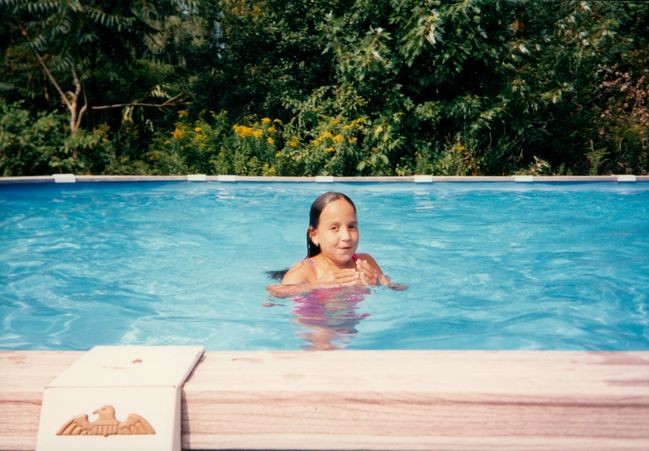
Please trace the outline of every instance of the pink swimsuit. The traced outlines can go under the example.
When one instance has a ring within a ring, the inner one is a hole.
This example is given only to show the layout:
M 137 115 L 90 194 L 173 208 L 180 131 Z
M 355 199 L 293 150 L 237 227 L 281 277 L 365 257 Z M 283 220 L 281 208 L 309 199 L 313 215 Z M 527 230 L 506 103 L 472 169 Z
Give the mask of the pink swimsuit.
M 333 287 L 315 289 L 294 298 L 293 312 L 298 322 L 305 326 L 323 328 L 334 333 L 334 341 L 339 341 L 357 334 L 356 326 L 361 320 L 367 317 L 369 313 L 358 313 L 359 304 L 364 300 L 364 296 L 369 292 L 366 288 L 352 287 Z M 312 266 L 318 279 L 322 278 L 322 273 L 311 258 L 304 259 Z M 354 253 L 353 260 L 357 260 L 358 256 Z

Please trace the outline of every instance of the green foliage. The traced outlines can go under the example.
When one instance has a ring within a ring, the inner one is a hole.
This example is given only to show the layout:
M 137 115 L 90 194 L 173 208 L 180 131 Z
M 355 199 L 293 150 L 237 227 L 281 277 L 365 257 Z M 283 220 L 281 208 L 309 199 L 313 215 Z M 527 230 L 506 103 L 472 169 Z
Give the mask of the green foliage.
M 609 169 L 621 173 L 633 173 L 646 171 L 649 166 L 649 69 L 635 72 L 623 72 L 619 70 L 609 70 L 602 75 L 604 79 L 601 84 L 602 92 L 608 95 L 597 121 L 598 128 L 597 141 L 602 147 L 596 150 L 592 149 L 593 145 L 591 140 L 591 149 L 586 155 L 588 160 L 591 164 L 591 172 L 596 171 L 593 162 L 597 162 L 597 168 L 601 168 L 604 155 L 609 154 Z M 610 167 L 613 162 L 616 166 Z M 649 55 L 647 51 L 645 58 Z
M 185 97 L 184 85 L 175 83 L 175 72 L 181 69 L 186 60 L 177 57 L 195 44 L 200 47 L 199 36 L 181 49 L 176 48 L 168 37 L 170 33 L 184 40 L 193 21 L 178 20 L 178 14 L 196 3 L 192 1 L 169 0 L 109 2 L 99 0 L 85 1 L 35 1 L 17 2 L 9 0 L 0 0 L 0 13 L 3 19 L 0 28 L 0 40 L 8 43 L 0 61 L 0 78 L 11 81 L 2 87 L 6 100 L 29 99 L 34 111 L 42 109 L 57 110 L 62 104 L 67 108 L 69 116 L 69 133 L 74 134 L 81 128 L 91 129 L 95 125 L 106 123 L 114 130 L 118 128 L 123 114 L 122 108 L 139 108 L 179 104 Z
M 158 174 L 214 173 L 216 169 L 229 169 L 226 163 L 222 163 L 224 142 L 227 137 L 228 129 L 225 113 L 219 114 L 214 114 L 191 121 L 186 110 L 180 110 L 178 114 L 174 130 L 167 133 L 157 133 L 149 149 L 140 165 L 146 164 L 146 173 Z
M 231 173 L 253 175 L 405 175 L 419 173 L 450 175 L 647 173 L 649 169 L 649 73 L 649 2 L 624 2 L 508 0 L 257 0 L 149 0 L 69 2 L 0 0 L 0 41 L 9 43 L 0 54 L 0 88 L 6 127 L 2 160 L 4 173 L 48 173 L 53 171 L 133 173 Z M 72 92 L 80 86 L 76 111 L 87 101 L 88 109 L 78 134 L 60 112 L 62 100 L 35 55 L 39 55 L 61 87 Z M 46 122 L 56 121 L 57 134 L 45 134 Z M 28 132 L 39 138 L 28 143 Z
M 39 113 L 34 117 L 18 104 L 0 104 L 0 173 L 4 176 L 17 176 L 38 174 L 69 173 L 103 173 L 115 158 L 105 128 L 96 129 L 90 132 L 83 130 L 73 136 L 67 132 L 67 122 L 64 115 L 53 113 Z
M 60 116 L 53 113 L 39 113 L 36 118 L 32 118 L 28 110 L 20 108 L 19 103 L 8 106 L 3 103 L 0 107 L 0 172 L 2 176 L 19 176 L 37 174 L 49 174 L 57 172 L 49 162 L 69 161 L 70 156 L 62 153 L 64 137 L 61 133 L 63 129 L 63 121 Z

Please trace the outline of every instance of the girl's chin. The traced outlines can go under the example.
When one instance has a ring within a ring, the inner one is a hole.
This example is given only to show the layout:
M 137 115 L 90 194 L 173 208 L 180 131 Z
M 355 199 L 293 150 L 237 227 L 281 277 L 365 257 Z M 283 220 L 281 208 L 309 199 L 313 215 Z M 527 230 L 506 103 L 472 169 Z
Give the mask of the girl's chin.
M 344 251 L 346 252 L 341 252 L 336 255 L 336 259 L 335 259 L 338 264 L 346 265 L 353 261 L 353 255 L 356 253 L 353 251 L 348 251 L 350 252 Z
M 340 267 L 346 267 L 353 263 L 353 257 L 355 254 L 355 250 L 350 249 L 348 250 L 339 249 L 331 253 L 323 253 L 323 255 L 329 260 L 333 262 Z

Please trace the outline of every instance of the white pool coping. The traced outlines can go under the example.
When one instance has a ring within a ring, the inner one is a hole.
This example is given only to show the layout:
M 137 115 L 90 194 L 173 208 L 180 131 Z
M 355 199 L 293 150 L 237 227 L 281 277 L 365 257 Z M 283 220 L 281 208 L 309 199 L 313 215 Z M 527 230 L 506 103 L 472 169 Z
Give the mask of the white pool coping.
M 141 451 L 181 451 L 181 413 L 182 386 L 204 352 L 203 346 L 104 346 L 93 347 L 48 383 L 43 390 L 36 451 L 121 451 L 129 449 Z
M 649 181 L 649 175 L 635 175 L 627 174 L 592 176 L 536 176 L 522 175 L 500 176 L 434 176 L 430 175 L 358 177 L 325 176 L 305 177 L 251 176 L 194 174 L 163 176 L 139 175 L 94 175 L 52 174 L 54 175 L 14 177 L 0 177 L 0 184 L 35 183 L 65 183 L 88 182 L 161 182 L 174 181 L 235 183 L 240 182 L 307 183 L 413 183 L 420 184 L 431 183 L 468 182 L 509 182 L 520 183 L 587 182 L 605 182 L 628 183 Z

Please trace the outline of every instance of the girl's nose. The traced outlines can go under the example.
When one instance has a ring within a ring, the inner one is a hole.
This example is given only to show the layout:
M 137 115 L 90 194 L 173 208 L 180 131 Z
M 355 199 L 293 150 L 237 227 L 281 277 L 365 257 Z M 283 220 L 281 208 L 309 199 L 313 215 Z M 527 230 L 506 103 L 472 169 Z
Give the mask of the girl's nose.
M 351 239 L 351 235 L 348 229 L 346 228 L 342 228 L 341 233 L 341 239 L 345 241 L 349 241 Z

